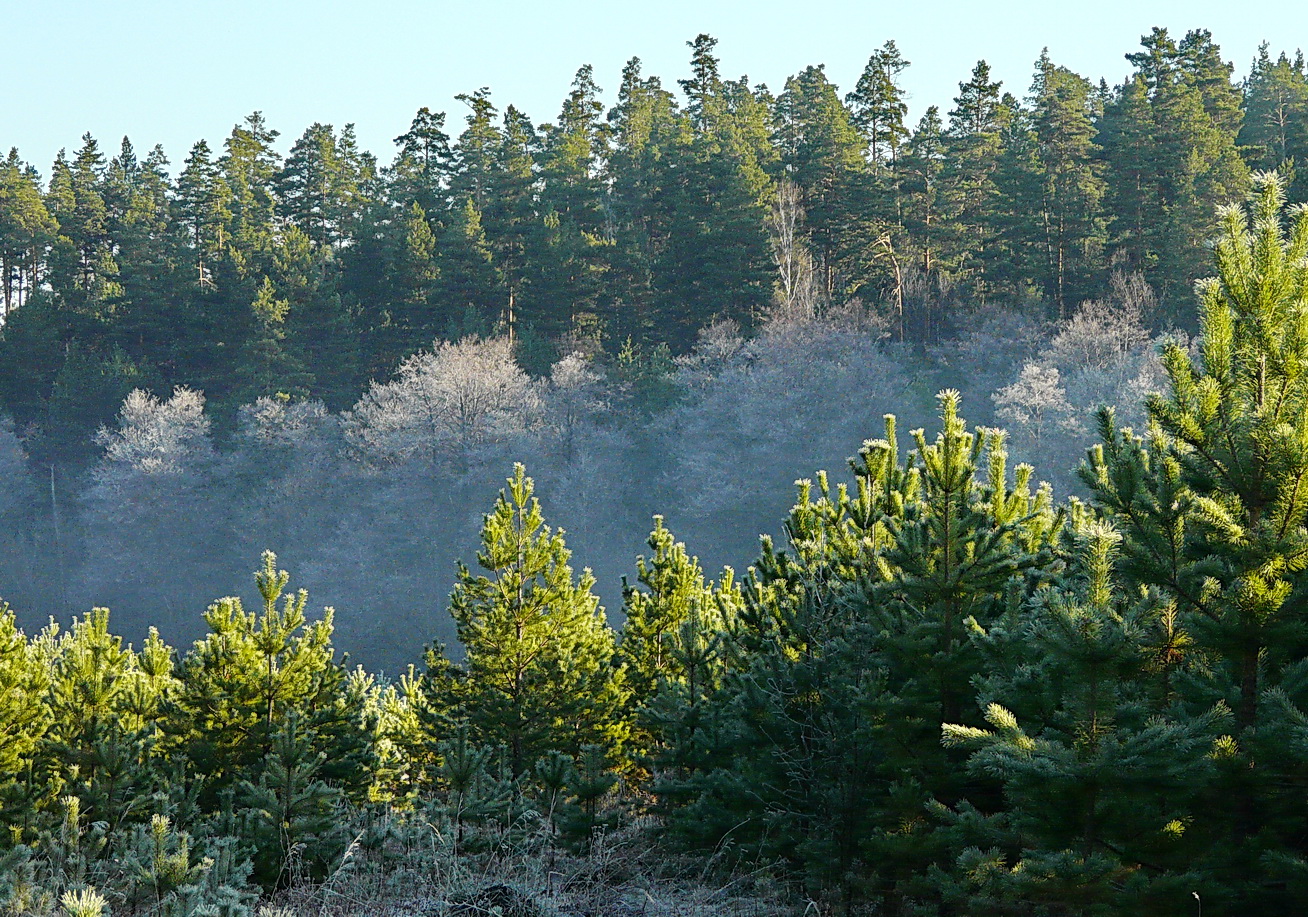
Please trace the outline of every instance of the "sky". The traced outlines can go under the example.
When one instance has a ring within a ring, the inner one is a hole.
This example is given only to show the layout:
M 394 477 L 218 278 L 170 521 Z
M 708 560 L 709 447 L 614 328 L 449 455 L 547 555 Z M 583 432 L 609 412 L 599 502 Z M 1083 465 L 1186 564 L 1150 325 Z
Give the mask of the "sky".
M 986 59 L 1006 90 L 1025 96 L 1039 51 L 1047 46 L 1053 61 L 1095 80 L 1119 82 L 1131 69 L 1123 58 L 1153 26 L 1166 27 L 1178 40 L 1188 29 L 1207 28 L 1242 77 L 1264 38 L 1275 52 L 1308 46 L 1308 4 L 1271 0 L 1162 2 L 1158 0 L 1103 0 L 1093 3 L 902 0 L 882 2 L 691 0 L 603 3 L 584 0 L 398 0 L 294 2 L 283 0 L 0 0 L 6 38 L 0 50 L 0 85 L 6 100 L 0 116 L 0 150 L 14 146 L 44 174 L 59 148 L 74 151 L 88 130 L 111 153 L 126 134 L 141 153 L 161 143 L 177 171 L 193 142 L 206 138 L 215 149 L 245 114 L 262 109 L 283 150 L 312 123 L 355 124 L 360 143 L 386 163 L 393 157 L 393 143 L 422 105 L 449 113 L 447 125 L 456 136 L 465 110 L 453 96 L 487 85 L 500 108 L 513 103 L 539 123 L 554 120 L 578 66 L 590 63 L 608 104 L 614 101 L 623 63 L 635 55 L 670 88 L 688 73 L 688 41 L 704 31 L 717 38 L 722 74 L 781 89 L 787 76 L 818 62 L 843 92 L 851 89 L 871 52 L 892 38 L 912 65 L 904 74 L 912 123 L 933 103 L 946 112 L 977 59 Z

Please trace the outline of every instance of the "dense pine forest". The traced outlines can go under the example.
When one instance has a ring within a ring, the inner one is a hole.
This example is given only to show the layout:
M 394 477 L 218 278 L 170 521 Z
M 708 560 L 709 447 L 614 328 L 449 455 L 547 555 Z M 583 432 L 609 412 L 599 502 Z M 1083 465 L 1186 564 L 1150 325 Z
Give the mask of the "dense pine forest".
M 173 166 L 162 151 L 105 153 L 90 135 L 43 174 L 13 150 L 0 173 L 0 596 L 0 738 L 0 907 L 12 915 L 573 914 L 1141 915 L 1294 913 L 1308 897 L 1308 244 L 1308 191 L 1295 166 L 1308 151 L 1306 61 L 1262 51 L 1241 80 L 1205 30 L 1175 40 L 1160 28 L 1144 38 L 1120 84 L 1093 83 L 1042 56 L 1019 98 L 977 62 L 946 115 L 930 106 L 913 125 L 900 79 L 909 62 L 887 41 L 844 95 L 815 65 L 773 90 L 722 75 L 711 36 L 697 37 L 679 94 L 630 61 L 611 109 L 583 66 L 554 122 L 539 125 L 483 88 L 460 97 L 462 125 L 422 108 L 384 166 L 344 128 L 314 123 L 283 153 L 259 112 Z

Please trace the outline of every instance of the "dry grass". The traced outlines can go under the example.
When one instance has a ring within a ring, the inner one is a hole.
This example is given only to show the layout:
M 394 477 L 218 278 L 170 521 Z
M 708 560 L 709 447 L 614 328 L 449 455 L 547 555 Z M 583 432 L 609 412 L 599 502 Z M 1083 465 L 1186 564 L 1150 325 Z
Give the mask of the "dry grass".
M 358 836 L 333 874 L 321 883 L 296 885 L 262 908 L 260 917 L 599 917 L 777 917 L 819 913 L 815 905 L 789 897 L 766 869 L 722 878 L 709 878 L 702 862 L 672 856 L 658 846 L 650 825 L 635 825 L 598 836 L 587 854 L 559 850 L 543 830 L 480 830 L 465 837 L 463 849 L 456 851 L 449 826 L 415 820 L 399 826 L 379 843 Z

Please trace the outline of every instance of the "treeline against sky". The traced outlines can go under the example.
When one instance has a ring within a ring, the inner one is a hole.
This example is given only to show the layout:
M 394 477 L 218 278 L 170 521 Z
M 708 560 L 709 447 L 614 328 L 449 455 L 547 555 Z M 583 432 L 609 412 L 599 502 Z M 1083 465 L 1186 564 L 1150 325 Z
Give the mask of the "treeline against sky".
M 204 637 L 178 653 L 153 632 L 135 649 L 116 637 L 104 609 L 29 635 L 0 610 L 0 899 L 9 912 L 55 917 L 251 915 L 259 895 L 303 906 L 274 914 L 395 909 L 445 913 L 561 913 L 560 863 L 590 863 L 576 883 L 599 889 L 680 869 L 726 883 L 688 912 L 706 913 L 734 887 L 785 903 L 768 913 L 1160 917 L 1199 908 L 1212 915 L 1289 913 L 1308 896 L 1308 803 L 1303 792 L 1308 750 L 1308 209 L 1287 207 L 1281 176 L 1257 173 L 1249 205 L 1224 208 L 1214 252 L 1217 275 L 1198 285 L 1203 317 L 1197 346 L 1175 338 L 1160 347 L 1165 378 L 1130 426 L 1106 408 L 1080 472 L 1086 499 L 1058 500 L 1028 464 L 1011 465 L 1005 433 L 964 422 L 957 391 L 942 391 L 931 426 L 906 433 L 891 414 L 840 474 L 801 481 L 781 539 L 764 538 L 748 569 L 706 569 L 659 517 L 622 590 L 622 627 L 614 628 L 521 463 L 489 506 L 447 601 L 459 646 L 430 645 L 421 664 L 388 679 L 345 664 L 334 649 L 334 614 L 316 614 L 268 552 L 254 576 L 257 599 L 220 598 L 206 611 Z M 394 382 L 372 388 L 343 420 L 344 436 L 373 457 L 425 445 L 392 409 L 457 362 L 484 360 L 516 403 L 540 398 L 542 415 L 579 403 L 580 358 L 560 360 L 543 390 L 509 359 L 507 338 L 450 343 L 407 362 Z M 151 468 L 205 447 L 201 398 L 182 388 L 165 402 L 136 392 L 102 440 L 109 462 L 97 484 L 134 488 L 123 467 Z M 1124 329 L 1087 309 L 992 404 L 1033 437 L 1033 406 L 1058 416 L 1049 387 L 1061 361 Z M 266 399 L 241 414 L 242 433 L 290 455 L 321 406 Z M 689 374 L 744 343 L 719 328 L 678 369 Z M 651 910 L 645 895 L 584 910 L 605 915 Z M 610 837 L 640 838 L 648 855 L 616 860 Z M 839 350 L 839 329 L 791 332 Z M 535 877 L 504 883 L 512 862 L 535 861 Z M 746 456 L 731 472 L 741 482 L 757 474 Z M 173 449 L 155 448 L 164 415 Z M 775 336 L 759 354 L 796 346 Z
M 204 393 L 220 434 L 236 429 L 238 409 L 266 395 L 315 398 L 340 411 L 417 350 L 470 335 L 510 334 L 524 369 L 536 377 L 581 345 L 606 359 L 654 365 L 690 350 L 700 329 L 716 320 L 734 320 L 748 333 L 769 312 L 818 313 L 857 301 L 882 316 L 891 339 L 933 343 L 965 332 L 998 303 L 1038 319 L 1068 319 L 1085 299 L 1104 299 L 1111 275 L 1139 273 L 1158 294 L 1150 328 L 1194 327 L 1190 284 L 1201 274 L 1215 206 L 1242 197 L 1252 169 L 1293 169 L 1308 147 L 1308 86 L 1303 61 L 1262 53 L 1239 83 L 1207 31 L 1177 41 L 1160 29 L 1145 37 L 1119 85 L 1094 84 L 1041 55 L 1030 87 L 1001 87 L 979 61 L 947 112 L 931 107 L 911 124 L 899 78 L 908 65 L 891 42 L 874 52 L 855 87 L 835 87 L 817 65 L 770 89 L 722 75 L 708 35 L 691 41 L 690 76 L 673 88 L 631 61 L 607 110 L 588 66 L 580 69 L 555 121 L 541 124 L 482 89 L 460 96 L 462 116 L 421 109 L 388 157 L 361 150 L 349 126 L 310 125 L 281 156 L 274 127 L 255 112 L 221 141 L 199 141 L 178 164 L 160 151 L 106 150 L 90 136 L 42 173 L 15 150 L 0 168 L 0 407 L 14 419 L 31 456 L 47 464 L 89 460 L 97 427 L 111 424 L 125 395 L 139 387 L 164 397 L 180 384 Z M 1304 197 L 1302 180 L 1292 177 L 1291 197 Z

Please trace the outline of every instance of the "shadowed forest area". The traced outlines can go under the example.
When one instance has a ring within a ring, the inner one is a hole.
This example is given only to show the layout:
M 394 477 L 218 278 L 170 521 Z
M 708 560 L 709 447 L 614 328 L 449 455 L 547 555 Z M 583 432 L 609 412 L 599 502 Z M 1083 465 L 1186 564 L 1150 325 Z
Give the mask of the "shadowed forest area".
M 712 37 L 698 36 L 678 95 L 631 61 L 610 109 L 583 66 L 555 122 L 539 125 L 482 89 L 466 95 L 462 129 L 423 108 L 384 167 L 344 129 L 315 123 L 283 155 L 257 112 L 217 149 L 199 141 L 172 178 L 164 153 L 104 155 L 92 137 L 43 177 L 14 152 L 0 169 L 0 596 L 0 868 L 0 904 L 13 914 L 263 917 L 332 913 L 695 914 L 1086 915 L 1283 913 L 1308 897 L 1308 757 L 1308 212 L 1295 164 L 1308 144 L 1306 63 L 1263 50 L 1240 82 L 1207 32 L 1153 31 L 1119 85 L 1094 84 L 1041 56 L 1020 99 L 975 66 L 947 115 L 931 107 L 912 128 L 898 77 L 909 64 L 888 41 L 844 96 L 816 65 L 774 91 L 720 75 Z

